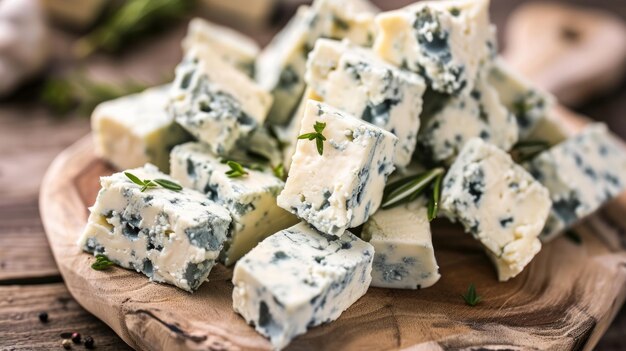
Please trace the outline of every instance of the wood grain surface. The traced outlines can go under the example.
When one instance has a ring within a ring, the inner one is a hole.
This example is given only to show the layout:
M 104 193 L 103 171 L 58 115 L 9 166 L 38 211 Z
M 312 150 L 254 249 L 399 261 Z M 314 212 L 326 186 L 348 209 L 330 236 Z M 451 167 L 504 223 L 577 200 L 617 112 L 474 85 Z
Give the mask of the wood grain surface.
M 50 299 L 43 307 L 52 306 L 56 298 L 67 299 L 68 295 L 54 262 L 41 226 L 37 206 L 38 187 L 44 171 L 56 153 L 87 132 L 89 122 L 83 118 L 57 118 L 35 102 L 29 86 L 14 99 L 0 103 L 0 289 L 8 288 L 0 298 L 0 351 L 18 348 L 28 350 L 51 350 L 55 344 L 44 331 L 47 326 L 35 326 L 36 320 L 29 320 L 33 325 L 32 331 L 16 327 L 15 317 L 37 316 L 43 305 L 28 302 L 36 300 L 34 296 L 23 291 L 41 289 L 45 285 L 29 285 L 48 282 Z M 103 79 L 124 80 L 130 78 L 158 83 L 172 70 L 179 58 L 178 42 L 184 33 L 184 24 L 165 32 L 161 38 L 148 38 L 117 56 L 98 55 L 86 62 L 89 72 Z M 579 101 L 575 103 L 585 115 L 607 122 L 613 130 L 622 136 L 626 136 L 626 123 L 622 120 L 626 109 L 626 80 L 622 79 L 621 86 L 590 101 Z M 99 350 L 123 350 L 125 344 L 101 322 L 78 307 L 72 318 L 78 318 L 82 327 L 93 332 Z M 72 63 L 68 55 L 71 42 L 76 35 L 56 30 L 52 36 L 52 47 L 56 50 L 50 69 L 52 75 L 67 69 Z M 622 308 L 616 320 L 598 345 L 598 350 L 621 350 L 626 348 L 626 308 Z M 492 2 L 492 18 L 498 26 L 501 42 L 506 40 L 504 25 L 511 12 L 528 0 L 497 0 Z M 561 0 L 567 2 L 607 10 L 626 20 L 626 7 L 613 0 Z M 242 28 L 245 33 L 254 37 L 262 44 L 266 43 L 283 21 L 279 20 L 273 26 L 263 29 Z M 404 5 L 411 0 L 375 0 L 381 8 L 390 9 Z M 25 293 L 24 302 L 9 313 L 4 313 L 15 298 Z M 284 18 L 292 12 L 293 8 L 281 10 Z M 21 290 L 11 284 L 25 284 Z M 77 306 L 72 302 L 68 306 Z

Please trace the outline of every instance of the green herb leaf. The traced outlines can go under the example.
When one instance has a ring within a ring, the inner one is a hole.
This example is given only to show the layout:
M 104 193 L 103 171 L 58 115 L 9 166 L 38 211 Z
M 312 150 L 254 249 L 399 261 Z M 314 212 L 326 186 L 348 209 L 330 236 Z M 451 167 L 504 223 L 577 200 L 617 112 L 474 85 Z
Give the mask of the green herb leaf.
M 436 168 L 429 171 L 394 182 L 386 187 L 382 202 L 382 208 L 385 209 L 402 203 L 405 201 L 412 201 L 423 192 L 432 181 L 443 175 L 445 170 L 442 168 Z
M 225 172 L 226 175 L 231 178 L 235 178 L 244 176 L 248 174 L 248 172 L 244 169 L 242 165 L 237 162 L 233 161 L 226 161 L 227 165 L 231 168 L 230 170 Z
M 143 181 L 133 174 L 129 172 L 124 172 L 124 173 L 126 176 L 128 178 L 134 183 L 140 186 L 146 186 L 145 182 Z
M 286 176 L 284 166 L 282 163 L 272 168 L 272 170 L 275 176 L 283 181 L 286 180 Z
M 76 43 L 75 50 L 78 57 L 85 57 L 98 50 L 103 50 L 111 52 L 115 51 L 121 48 L 124 44 L 132 42 L 142 35 L 150 33 L 155 29 L 163 28 L 164 24 L 182 17 L 186 12 L 192 8 L 193 1 L 168 0 L 126 0 L 120 8 L 118 9 L 98 27 L 86 36 L 82 38 Z
M 530 160 L 536 157 L 536 156 L 550 148 L 550 144 L 548 142 L 539 140 L 529 140 L 527 141 L 521 141 L 517 143 L 512 147 L 511 152 L 515 160 L 519 163 L 525 162 Z
M 476 289 L 474 284 L 473 283 L 469 285 L 467 292 L 463 295 L 461 295 L 467 305 L 474 307 L 475 306 L 480 302 L 482 298 L 477 294 Z
M 104 270 L 113 265 L 115 264 L 107 258 L 109 257 L 101 254 L 97 254 L 99 255 L 96 255 L 96 262 L 94 262 L 91 266 L 92 269 L 97 270 Z
M 520 141 L 515 144 L 512 148 L 512 150 L 517 150 L 531 148 L 537 148 L 546 149 L 550 147 L 550 145 L 548 142 L 539 140 L 528 140 L 526 141 Z
M 301 134 L 303 135 L 298 136 L 298 139 L 302 139 L 315 140 L 316 142 L 316 147 L 319 155 L 323 155 L 323 142 L 326 141 L 326 137 L 322 133 L 326 126 L 326 123 L 318 122 L 317 120 L 313 127 L 316 132 Z
M 578 233 L 572 230 L 568 230 L 566 231 L 565 232 L 565 237 L 571 241 L 578 245 L 581 245 L 583 241 L 582 240 L 582 239 Z
M 428 204 L 428 216 L 429 222 L 436 218 L 438 214 L 439 206 L 441 191 L 441 185 L 443 177 L 443 172 L 436 177 L 433 185 L 433 189 L 432 196 Z
M 155 179 L 152 181 L 157 184 L 164 188 L 169 189 L 167 190 L 179 191 L 183 189 L 183 187 L 177 183 L 174 182 L 166 179 Z

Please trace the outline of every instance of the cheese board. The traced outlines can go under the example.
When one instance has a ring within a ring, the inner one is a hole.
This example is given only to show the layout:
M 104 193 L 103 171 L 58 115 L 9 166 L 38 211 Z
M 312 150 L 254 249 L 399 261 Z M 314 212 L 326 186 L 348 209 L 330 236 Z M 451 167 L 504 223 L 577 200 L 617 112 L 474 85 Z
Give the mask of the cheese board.
M 433 241 L 442 279 L 433 287 L 417 291 L 372 288 L 335 322 L 317 327 L 292 341 L 288 349 L 341 349 L 345 350 L 384 349 L 438 350 L 447 349 L 592 349 L 626 299 L 626 196 L 621 196 L 575 228 L 580 241 L 563 236 L 547 244 L 521 275 L 507 282 L 500 284 L 480 245 L 458 226 L 440 218 L 433 223 Z M 90 134 L 60 154 L 50 167 L 42 184 L 40 199 L 41 215 L 54 256 L 70 292 L 82 306 L 109 325 L 131 347 L 140 350 L 266 350 L 272 347 L 268 340 L 255 332 L 232 308 L 232 269 L 219 265 L 214 268 L 207 282 L 191 295 L 171 286 L 152 283 L 133 271 L 117 268 L 104 272 L 90 269 L 92 257 L 83 253 L 76 243 L 88 217 L 87 208 L 94 203 L 99 187 L 99 177 L 112 174 L 115 170 L 96 156 Z M 547 5 L 536 4 L 520 9 L 507 28 L 509 46 L 504 57 L 534 82 L 573 102 L 606 87 L 604 77 L 623 68 L 626 32 L 622 23 L 609 16 Z M 554 114 L 571 130 L 580 130 L 589 120 L 558 106 Z M 467 306 L 461 297 L 469 284 L 474 284 L 484 300 L 475 307 Z M 587 50 L 611 40 L 617 59 L 610 60 L 599 50 Z M 536 46 L 530 44 L 535 38 L 534 30 L 540 30 L 547 40 Z M 583 75 L 570 62 L 592 62 Z M 527 25 L 535 22 L 540 15 L 546 27 Z

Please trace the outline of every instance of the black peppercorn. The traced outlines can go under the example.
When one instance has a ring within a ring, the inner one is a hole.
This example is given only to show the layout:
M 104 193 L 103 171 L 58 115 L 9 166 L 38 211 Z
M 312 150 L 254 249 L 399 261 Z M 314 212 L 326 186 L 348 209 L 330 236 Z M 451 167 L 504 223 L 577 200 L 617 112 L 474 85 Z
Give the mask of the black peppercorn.
M 80 333 L 76 332 L 75 332 L 71 335 L 71 339 L 75 344 L 79 344 L 81 341 L 81 337 Z
M 87 336 L 84 341 L 84 344 L 85 348 L 89 349 L 93 349 L 94 347 L 94 341 L 92 337 L 88 336 Z
M 60 335 L 61 338 L 64 339 L 70 339 L 72 337 L 72 333 L 70 332 L 62 332 Z
M 39 320 L 43 323 L 47 323 L 48 321 L 48 313 L 46 312 L 42 312 L 38 315 Z

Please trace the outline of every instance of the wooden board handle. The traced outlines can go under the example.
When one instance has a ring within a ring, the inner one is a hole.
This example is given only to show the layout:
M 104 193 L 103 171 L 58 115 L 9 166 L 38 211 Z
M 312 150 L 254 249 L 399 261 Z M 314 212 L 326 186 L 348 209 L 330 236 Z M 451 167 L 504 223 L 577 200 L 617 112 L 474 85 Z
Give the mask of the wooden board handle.
M 510 64 L 541 87 L 557 96 L 561 103 L 569 106 L 580 104 L 594 95 L 610 90 L 620 83 L 626 70 L 626 23 L 619 18 L 607 12 L 570 6 L 547 3 L 531 3 L 518 8 L 510 18 L 505 30 L 507 48 L 503 55 Z

